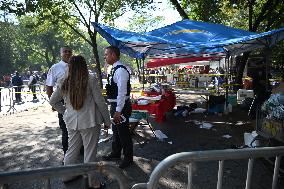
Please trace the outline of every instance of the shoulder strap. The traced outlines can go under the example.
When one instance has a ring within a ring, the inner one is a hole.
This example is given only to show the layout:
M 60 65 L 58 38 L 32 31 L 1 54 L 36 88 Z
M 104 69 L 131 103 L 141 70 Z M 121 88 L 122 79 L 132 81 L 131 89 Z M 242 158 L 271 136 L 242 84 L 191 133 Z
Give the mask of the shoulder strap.
M 114 67 L 111 74 L 112 76 L 112 78 L 115 72 L 118 68 L 122 68 L 126 70 L 128 72 L 129 76 L 130 74 L 127 68 L 123 65 L 116 65 L 118 66 Z

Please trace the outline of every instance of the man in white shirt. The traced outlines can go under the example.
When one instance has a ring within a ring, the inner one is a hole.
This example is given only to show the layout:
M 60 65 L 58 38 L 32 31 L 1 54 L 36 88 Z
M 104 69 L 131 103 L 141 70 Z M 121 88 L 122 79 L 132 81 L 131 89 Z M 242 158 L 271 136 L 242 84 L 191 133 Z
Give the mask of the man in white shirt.
M 129 118 L 131 114 L 132 109 L 130 99 L 130 74 L 126 66 L 119 61 L 120 57 L 120 52 L 118 48 L 113 46 L 110 46 L 105 49 L 105 62 L 112 66 L 111 73 L 108 78 L 108 83 L 106 86 L 107 94 L 107 98 L 110 103 L 111 107 L 110 112 L 114 122 L 112 126 L 113 134 L 112 148 L 112 152 L 108 155 L 103 157 L 104 160 L 109 161 L 120 159 L 121 155 L 121 151 L 123 151 L 124 159 L 120 162 L 119 167 L 123 169 L 127 167 L 133 162 L 133 145 L 130 131 L 129 130 Z
M 50 98 L 53 92 L 54 87 L 57 87 L 58 83 L 58 81 L 62 79 L 67 75 L 68 69 L 68 65 L 69 59 L 72 55 L 72 51 L 70 47 L 66 46 L 62 47 L 61 47 L 60 51 L 61 57 L 61 61 L 58 63 L 53 65 L 49 70 L 46 81 L 46 88 L 48 97 Z M 65 154 L 68 148 L 68 132 L 65 123 L 63 119 L 63 115 L 59 113 L 58 112 L 59 124 L 59 125 L 62 131 L 62 143 L 64 154 Z

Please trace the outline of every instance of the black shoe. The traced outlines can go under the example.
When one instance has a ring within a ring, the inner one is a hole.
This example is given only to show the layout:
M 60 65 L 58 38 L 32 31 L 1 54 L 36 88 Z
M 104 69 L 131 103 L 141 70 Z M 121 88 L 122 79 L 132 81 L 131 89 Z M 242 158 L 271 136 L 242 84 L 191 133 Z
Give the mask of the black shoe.
M 120 165 L 119 163 L 119 168 L 123 169 L 128 167 L 129 166 L 133 163 L 133 160 L 127 160 L 123 159 L 125 160 L 121 161 Z
M 111 152 L 109 155 L 103 156 L 102 157 L 103 160 L 106 161 L 113 161 L 120 160 L 120 156 L 112 154 Z

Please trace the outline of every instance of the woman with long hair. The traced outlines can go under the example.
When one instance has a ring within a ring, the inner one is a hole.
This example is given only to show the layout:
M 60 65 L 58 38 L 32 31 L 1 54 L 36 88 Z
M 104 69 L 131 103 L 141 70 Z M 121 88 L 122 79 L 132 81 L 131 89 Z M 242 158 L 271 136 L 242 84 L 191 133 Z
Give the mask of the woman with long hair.
M 110 115 L 97 80 L 94 76 L 89 74 L 86 62 L 83 56 L 77 55 L 79 56 L 71 56 L 69 63 L 69 69 L 67 77 L 63 80 L 56 91 L 52 95 L 50 99 L 50 103 L 54 109 L 63 114 L 63 118 L 66 124 L 68 130 L 69 136 L 68 142 L 69 148 L 66 153 L 64 159 L 64 165 L 69 165 L 75 163 L 80 153 L 80 149 L 83 144 L 84 148 L 84 163 L 95 161 L 97 150 L 97 146 L 100 134 L 101 126 L 104 123 L 106 127 L 111 126 Z M 101 184 L 96 178 L 95 174 L 89 174 L 89 184 L 90 188 L 102 188 Z M 69 180 L 73 180 L 73 178 L 64 178 L 65 182 Z M 65 103 L 65 106 L 61 103 L 63 99 Z

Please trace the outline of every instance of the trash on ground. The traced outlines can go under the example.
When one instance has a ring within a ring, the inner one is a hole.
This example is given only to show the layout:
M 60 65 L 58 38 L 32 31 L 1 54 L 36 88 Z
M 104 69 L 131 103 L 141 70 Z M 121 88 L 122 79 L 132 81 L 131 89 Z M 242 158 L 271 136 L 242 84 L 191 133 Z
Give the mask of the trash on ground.
M 169 137 L 166 136 L 166 135 L 159 130 L 155 130 L 154 132 L 157 137 L 159 140 L 163 140 Z
M 227 134 L 222 136 L 223 138 L 227 138 L 228 139 L 232 137 L 233 136 Z
M 197 108 L 192 111 L 189 113 L 202 113 L 206 112 L 206 109 L 202 108 Z
M 197 120 L 187 120 L 184 122 L 189 123 L 195 123 L 193 124 L 198 125 L 199 125 L 203 123 Z
M 202 123 L 202 122 L 195 120 L 193 120 L 194 124 L 197 125 L 201 125 Z
M 239 126 L 247 124 L 245 123 L 247 122 L 239 121 L 234 125 Z
M 259 141 L 260 140 L 255 140 L 255 138 L 259 135 L 255 132 L 257 131 L 253 131 L 252 133 L 246 133 L 245 131 L 244 136 L 244 141 L 245 145 L 251 148 L 257 147 L 260 146 Z
M 214 126 L 213 125 L 209 123 L 204 122 L 198 127 L 206 129 L 210 129 Z

